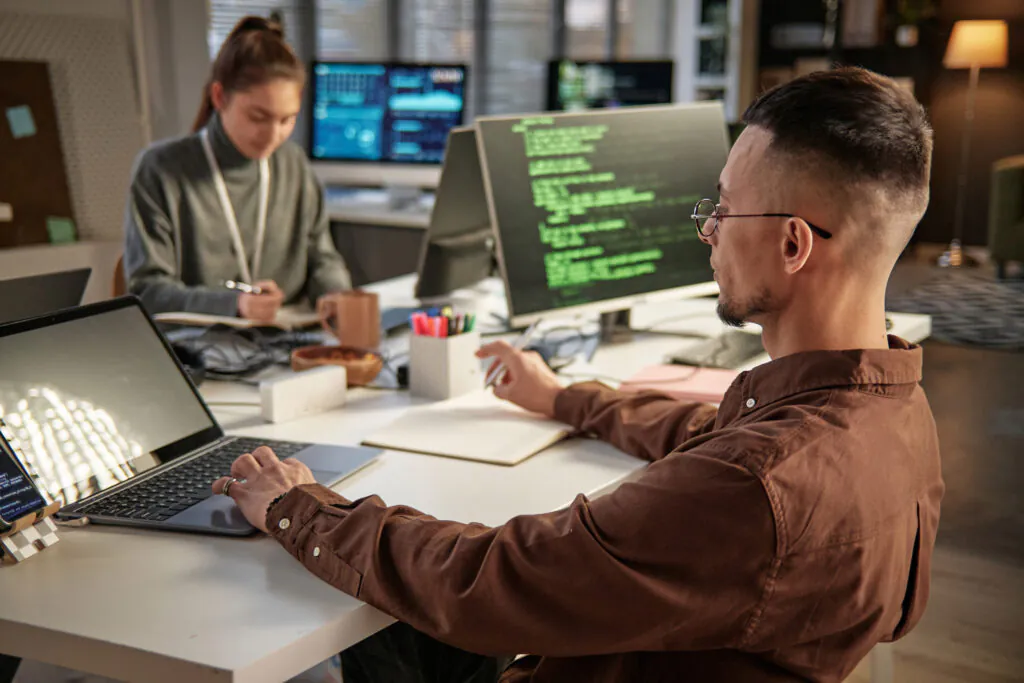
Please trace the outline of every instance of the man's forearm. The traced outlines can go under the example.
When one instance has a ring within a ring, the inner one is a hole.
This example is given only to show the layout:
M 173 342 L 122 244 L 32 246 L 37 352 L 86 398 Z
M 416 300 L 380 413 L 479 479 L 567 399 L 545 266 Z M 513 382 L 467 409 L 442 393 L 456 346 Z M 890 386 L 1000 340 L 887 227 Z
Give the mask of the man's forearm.
M 661 459 L 685 441 L 709 431 L 713 426 L 717 412 L 716 408 L 708 404 L 686 403 L 657 392 L 626 393 L 615 390 L 595 381 L 571 386 L 559 393 L 555 403 L 555 418 L 608 442 L 638 458 L 652 461 Z

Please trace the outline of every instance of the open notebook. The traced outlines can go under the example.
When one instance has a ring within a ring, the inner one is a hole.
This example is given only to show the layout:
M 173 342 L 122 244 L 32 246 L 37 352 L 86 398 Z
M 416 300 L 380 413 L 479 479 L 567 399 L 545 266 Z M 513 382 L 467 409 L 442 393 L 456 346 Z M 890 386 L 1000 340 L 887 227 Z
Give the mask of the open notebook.
M 568 425 L 528 412 L 496 397 L 490 391 L 483 390 L 411 410 L 373 435 L 363 440 L 363 444 L 389 449 L 406 451 L 506 465 L 514 465 L 541 451 L 566 437 L 573 430 Z
M 152 317 L 158 322 L 203 327 L 207 327 L 219 324 L 241 329 L 256 327 L 276 327 L 286 330 L 299 329 L 319 325 L 319 319 L 318 314 L 307 306 L 296 305 L 281 307 L 273 323 L 256 323 L 244 318 L 185 312 L 174 312 L 158 313 Z

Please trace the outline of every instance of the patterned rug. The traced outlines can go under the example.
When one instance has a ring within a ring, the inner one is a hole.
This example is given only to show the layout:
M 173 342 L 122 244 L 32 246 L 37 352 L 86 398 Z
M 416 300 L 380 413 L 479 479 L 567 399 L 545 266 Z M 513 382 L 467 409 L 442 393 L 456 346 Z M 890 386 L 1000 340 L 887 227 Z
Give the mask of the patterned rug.
M 948 343 L 1006 350 L 1024 350 L 1024 279 L 998 281 L 973 272 L 950 270 L 900 296 L 891 298 L 887 303 L 887 310 L 895 312 L 924 313 L 932 316 L 932 339 Z

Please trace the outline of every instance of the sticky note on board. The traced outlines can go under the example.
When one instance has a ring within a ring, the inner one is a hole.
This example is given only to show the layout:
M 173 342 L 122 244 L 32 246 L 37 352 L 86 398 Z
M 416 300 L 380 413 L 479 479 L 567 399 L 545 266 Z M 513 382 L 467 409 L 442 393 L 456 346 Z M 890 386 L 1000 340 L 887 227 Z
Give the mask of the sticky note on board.
M 7 118 L 13 137 L 16 139 L 33 136 L 38 132 L 30 106 L 25 105 L 18 106 L 7 108 L 6 113 Z
M 75 224 L 70 218 L 62 217 L 55 217 L 49 216 L 46 220 L 47 231 L 51 242 L 57 244 L 75 242 L 76 236 Z

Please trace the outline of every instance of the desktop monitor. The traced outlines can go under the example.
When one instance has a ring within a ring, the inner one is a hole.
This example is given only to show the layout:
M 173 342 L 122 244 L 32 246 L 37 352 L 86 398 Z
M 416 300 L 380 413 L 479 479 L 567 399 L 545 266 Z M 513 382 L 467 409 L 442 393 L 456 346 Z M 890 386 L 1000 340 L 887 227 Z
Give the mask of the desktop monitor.
M 475 131 L 472 127 L 454 129 L 450 134 L 444 162 L 427 233 L 421 252 L 415 295 L 420 300 L 443 298 L 456 290 L 471 286 L 490 275 L 493 267 L 493 233 L 483 183 Z
M 673 99 L 673 61 L 582 62 L 560 60 L 549 62 L 548 75 L 547 110 L 552 111 L 571 111 L 641 105 L 670 104 Z
M 476 119 L 477 137 L 500 269 L 505 282 L 511 324 L 516 327 L 546 316 L 617 312 L 644 301 L 673 297 L 717 294 L 709 262 L 710 248 L 700 240 L 690 217 L 698 199 L 717 196 L 717 180 L 727 158 L 728 143 L 724 113 L 720 103 L 699 104 Z
M 309 155 L 324 182 L 350 182 L 354 184 L 403 184 L 429 186 L 436 184 L 437 167 L 442 162 L 448 133 L 462 124 L 465 106 L 467 74 L 465 65 L 380 63 L 314 62 L 312 68 Z

